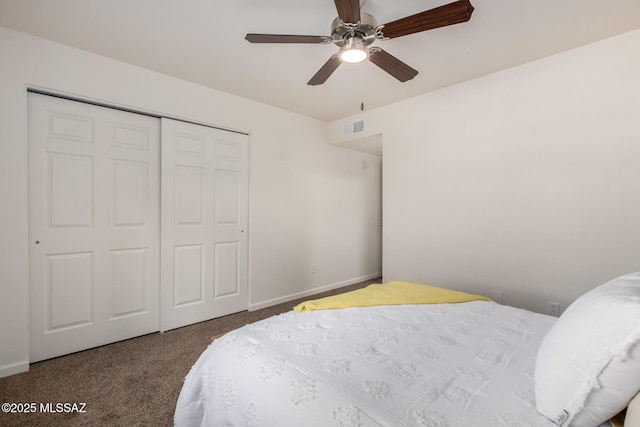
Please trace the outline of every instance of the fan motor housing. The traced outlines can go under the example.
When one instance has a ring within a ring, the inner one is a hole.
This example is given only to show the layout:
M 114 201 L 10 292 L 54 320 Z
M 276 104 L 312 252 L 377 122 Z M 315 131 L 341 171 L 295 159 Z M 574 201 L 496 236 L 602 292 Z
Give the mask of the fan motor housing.
M 340 47 L 344 46 L 347 39 L 354 37 L 360 38 L 365 46 L 367 46 L 377 39 L 376 34 L 378 30 L 377 20 L 371 15 L 365 12 L 361 12 L 361 20 L 356 24 L 344 23 L 340 18 L 336 18 L 332 23 L 331 28 L 331 35 L 334 44 Z

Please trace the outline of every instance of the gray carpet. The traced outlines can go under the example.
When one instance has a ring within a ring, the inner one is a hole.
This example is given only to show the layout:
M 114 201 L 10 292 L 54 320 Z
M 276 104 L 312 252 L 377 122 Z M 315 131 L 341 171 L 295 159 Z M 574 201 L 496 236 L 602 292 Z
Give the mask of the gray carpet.
M 184 378 L 199 356 L 209 344 L 212 337 L 265 318 L 291 310 L 302 299 L 255 311 L 235 314 L 166 332 L 152 334 L 33 364 L 28 372 L 0 379 L 0 403 L 36 404 L 36 413 L 0 413 L 0 426 L 171 426 L 176 403 Z M 55 411 L 59 403 L 85 403 L 84 413 L 40 412 L 49 402 Z M 357 289 L 380 280 L 372 280 L 316 295 L 312 298 L 331 295 Z

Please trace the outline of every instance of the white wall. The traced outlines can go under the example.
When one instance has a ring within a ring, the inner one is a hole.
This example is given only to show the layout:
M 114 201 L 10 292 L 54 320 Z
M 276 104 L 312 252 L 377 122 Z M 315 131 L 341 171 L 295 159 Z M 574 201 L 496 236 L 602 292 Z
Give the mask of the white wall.
M 547 301 L 559 301 L 563 309 L 580 294 L 615 276 L 640 269 L 640 30 L 639 30 L 356 116 L 378 127 L 371 132 L 383 133 L 384 185 L 383 280 L 410 280 L 490 295 L 494 289 L 503 290 L 505 303 L 546 313 Z M 331 124 L 330 137 L 335 142 L 346 119 Z
M 0 377 L 27 369 L 29 352 L 28 331 L 29 308 L 27 140 L 27 87 L 33 87 L 104 103 L 248 132 L 251 136 L 250 182 L 250 307 L 255 308 L 376 276 L 381 270 L 380 215 L 381 163 L 378 157 L 331 146 L 326 142 L 327 123 L 213 90 L 86 52 L 19 33 L 0 27 L 0 56 L 2 60 L 0 81 L 0 245 Z M 372 166 L 365 171 L 359 167 L 364 159 Z M 318 271 L 312 275 L 309 267 L 313 263 Z

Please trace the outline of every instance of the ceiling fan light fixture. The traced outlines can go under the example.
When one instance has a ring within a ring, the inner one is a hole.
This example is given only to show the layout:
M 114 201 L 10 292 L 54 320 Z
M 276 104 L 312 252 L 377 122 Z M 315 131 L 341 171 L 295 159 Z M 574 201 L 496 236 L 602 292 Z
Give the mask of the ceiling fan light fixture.
M 369 55 L 368 49 L 360 38 L 356 37 L 352 37 L 347 39 L 343 47 L 340 49 L 339 54 L 340 59 L 344 62 L 351 63 L 358 63 L 363 61 L 367 59 Z
M 323 84 L 342 63 L 361 63 L 366 59 L 402 83 L 414 78 L 419 72 L 377 46 L 368 47 L 376 40 L 386 40 L 462 23 L 469 21 L 474 10 L 470 0 L 455 0 L 450 3 L 379 25 L 375 17 L 361 10 L 365 0 L 334 0 L 338 15 L 332 22 L 330 36 L 248 33 L 244 38 L 251 43 L 282 43 L 333 44 L 340 48 L 338 52 L 333 54 L 308 82 L 308 85 L 315 86 Z

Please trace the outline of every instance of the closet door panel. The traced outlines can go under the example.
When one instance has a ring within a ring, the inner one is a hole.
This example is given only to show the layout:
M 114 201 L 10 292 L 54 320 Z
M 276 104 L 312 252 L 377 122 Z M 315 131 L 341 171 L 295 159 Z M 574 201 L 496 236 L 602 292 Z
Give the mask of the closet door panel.
M 30 262 L 31 362 L 58 356 L 159 330 L 159 136 L 159 119 L 146 116 L 39 94 L 29 93 L 29 192 Z
M 161 330 L 166 330 L 244 310 L 248 307 L 248 229 L 248 136 L 241 134 L 162 118 L 162 247 L 161 251 L 162 287 Z

